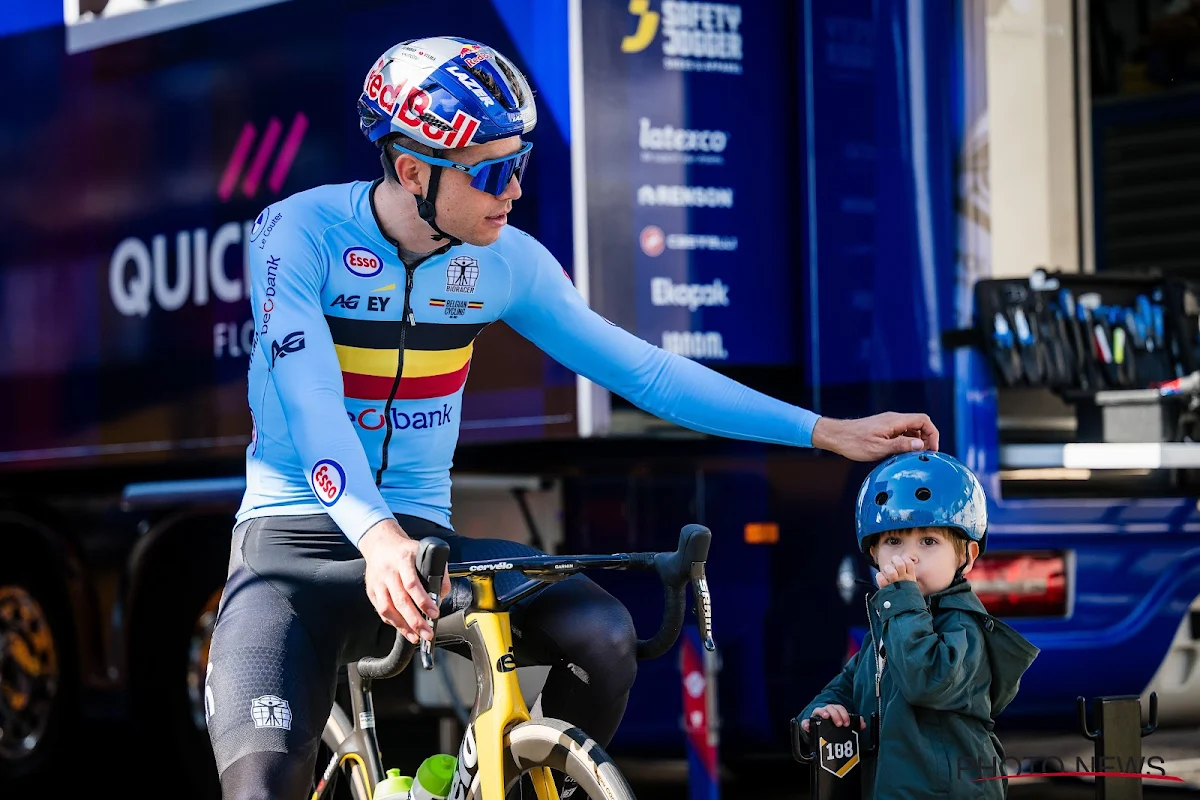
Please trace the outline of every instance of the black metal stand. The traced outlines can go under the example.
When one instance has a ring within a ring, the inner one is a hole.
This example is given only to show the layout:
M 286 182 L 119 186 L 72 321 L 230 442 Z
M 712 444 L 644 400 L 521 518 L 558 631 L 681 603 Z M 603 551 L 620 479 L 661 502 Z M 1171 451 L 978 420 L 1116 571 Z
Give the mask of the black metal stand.
M 1154 731 L 1157 726 L 1157 694 L 1152 692 L 1149 699 L 1149 720 L 1147 726 L 1142 727 L 1140 698 L 1134 695 L 1094 698 L 1093 703 L 1093 718 L 1099 722 L 1095 731 L 1088 727 L 1085 697 L 1076 699 L 1082 735 L 1095 743 L 1095 759 L 1091 771 L 1098 773 L 1112 773 L 1139 774 L 1143 772 L 1141 739 Z M 1143 800 L 1142 779 L 1133 777 L 1109 777 L 1102 774 L 1096 776 L 1096 800 Z
M 837 727 L 831 719 L 810 718 L 809 744 L 805 744 L 801 731 L 799 718 L 791 720 L 792 750 L 794 758 L 810 767 L 810 800 L 860 800 L 862 793 L 862 778 L 861 759 L 873 756 L 875 751 L 870 729 L 860 730 L 860 716 L 850 713 L 850 726 Z

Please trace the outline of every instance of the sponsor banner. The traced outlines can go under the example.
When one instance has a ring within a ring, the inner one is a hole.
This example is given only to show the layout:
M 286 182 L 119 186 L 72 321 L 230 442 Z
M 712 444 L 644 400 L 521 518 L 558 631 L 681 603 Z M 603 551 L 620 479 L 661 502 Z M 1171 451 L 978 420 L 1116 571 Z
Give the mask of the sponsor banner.
M 798 228 L 803 193 L 788 173 L 799 149 L 799 117 L 794 92 L 799 57 L 792 29 L 778 22 L 797 13 L 786 0 L 746 3 L 673 2 L 664 0 L 631 3 L 582 3 L 584 29 L 605 34 L 585 37 L 583 44 L 584 99 L 591 292 L 598 313 L 646 340 L 687 358 L 729 365 L 795 366 L 798 348 L 803 244 Z M 793 53 L 798 60 L 781 65 L 779 53 Z

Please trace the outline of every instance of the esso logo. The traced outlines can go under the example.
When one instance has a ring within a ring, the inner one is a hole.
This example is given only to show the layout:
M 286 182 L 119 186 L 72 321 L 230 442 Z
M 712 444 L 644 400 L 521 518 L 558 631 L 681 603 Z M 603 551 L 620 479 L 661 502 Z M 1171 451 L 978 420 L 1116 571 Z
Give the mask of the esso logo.
M 383 260 L 372 251 L 364 247 L 353 247 L 347 249 L 343 255 L 343 263 L 350 272 L 358 277 L 369 278 L 379 275 L 383 269 Z
M 311 476 L 311 482 L 318 500 L 327 507 L 332 506 L 340 497 L 344 491 L 346 483 L 346 476 L 342 467 L 335 461 L 328 459 L 323 459 L 314 465 Z

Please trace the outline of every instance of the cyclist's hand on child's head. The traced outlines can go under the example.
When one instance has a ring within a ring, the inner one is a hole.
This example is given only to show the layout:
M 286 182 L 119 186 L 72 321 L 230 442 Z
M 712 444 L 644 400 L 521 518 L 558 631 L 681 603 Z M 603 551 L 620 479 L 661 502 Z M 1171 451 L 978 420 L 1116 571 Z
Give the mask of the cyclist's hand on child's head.
M 842 420 L 822 416 L 813 428 L 812 446 L 833 452 L 854 461 L 877 461 L 892 455 L 921 450 L 939 450 L 939 431 L 926 414 L 885 412 L 864 418 Z
M 816 708 L 812 713 L 813 716 L 818 716 L 824 719 L 832 719 L 837 727 L 845 727 L 850 724 L 849 713 L 844 706 L 837 704 L 828 704 L 824 706 Z M 801 721 L 801 726 L 805 733 L 809 733 L 810 719 L 805 719 Z M 860 718 L 860 728 L 866 728 L 865 720 Z
M 881 588 L 904 580 L 915 581 L 915 562 L 906 556 L 894 555 L 890 562 L 880 565 L 876 578 L 877 585 Z
M 384 520 L 371 528 L 358 543 L 366 563 L 365 580 L 368 597 L 382 619 L 394 627 L 411 642 L 416 643 L 418 638 L 431 638 L 434 630 L 425 617 L 436 618 L 439 610 L 424 587 L 416 566 L 418 542 L 407 537 L 394 520 Z M 445 596 L 449 591 L 448 573 L 443 573 L 441 595 Z

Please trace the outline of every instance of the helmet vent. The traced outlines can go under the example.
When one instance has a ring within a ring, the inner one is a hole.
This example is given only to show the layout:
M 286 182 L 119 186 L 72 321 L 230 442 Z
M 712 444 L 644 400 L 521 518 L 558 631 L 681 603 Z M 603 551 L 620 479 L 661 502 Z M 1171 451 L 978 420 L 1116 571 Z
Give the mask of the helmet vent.
M 888 492 L 881 492 L 876 495 L 875 500 L 876 504 L 880 506 L 885 505 L 888 499 Z
M 468 71 L 495 99 L 503 107 L 508 107 L 504 94 L 497 85 L 492 75 L 488 72 L 477 67 L 466 67 Z M 496 65 L 504 74 L 513 90 L 513 95 L 519 95 L 520 93 L 517 83 L 509 70 L 505 69 L 501 59 L 495 58 Z M 524 98 L 517 97 L 518 104 L 522 102 Z M 512 107 L 507 110 L 514 110 Z
M 916 499 L 920 501 L 926 501 L 930 499 L 932 495 L 931 491 L 926 487 L 920 487 L 915 492 Z

